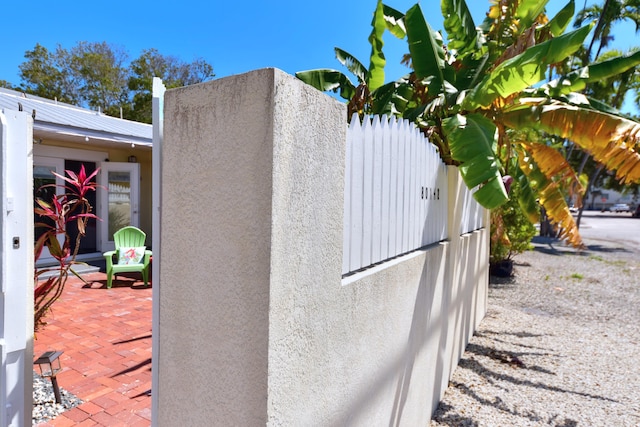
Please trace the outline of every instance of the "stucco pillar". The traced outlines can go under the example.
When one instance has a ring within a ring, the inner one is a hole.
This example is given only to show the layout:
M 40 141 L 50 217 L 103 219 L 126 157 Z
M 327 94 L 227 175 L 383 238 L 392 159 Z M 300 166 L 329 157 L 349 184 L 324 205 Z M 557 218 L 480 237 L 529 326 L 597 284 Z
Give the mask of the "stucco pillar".
M 296 340 L 295 319 L 307 316 L 307 302 L 298 296 L 314 293 L 321 299 L 328 285 L 339 286 L 342 256 L 342 222 L 346 115 L 344 105 L 278 70 L 265 69 L 166 92 L 162 166 L 160 260 L 159 307 L 158 356 L 157 417 L 153 424 L 160 426 L 230 425 L 255 426 L 267 424 L 280 399 L 291 397 L 283 389 L 295 377 L 297 368 L 286 374 L 288 361 L 314 348 L 296 348 L 307 339 Z

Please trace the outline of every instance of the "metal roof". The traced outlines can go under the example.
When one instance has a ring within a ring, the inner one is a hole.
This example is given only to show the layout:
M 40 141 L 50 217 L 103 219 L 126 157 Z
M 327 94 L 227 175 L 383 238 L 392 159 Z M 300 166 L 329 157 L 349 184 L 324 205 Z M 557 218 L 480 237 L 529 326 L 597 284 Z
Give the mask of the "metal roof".
M 47 99 L 3 88 L 0 88 L 0 110 L 20 110 L 30 113 L 34 116 L 34 137 L 39 132 L 47 137 L 57 137 L 64 140 L 86 141 L 96 140 L 108 143 L 125 143 L 152 147 L 152 125 L 136 122 L 108 116 L 102 113 Z

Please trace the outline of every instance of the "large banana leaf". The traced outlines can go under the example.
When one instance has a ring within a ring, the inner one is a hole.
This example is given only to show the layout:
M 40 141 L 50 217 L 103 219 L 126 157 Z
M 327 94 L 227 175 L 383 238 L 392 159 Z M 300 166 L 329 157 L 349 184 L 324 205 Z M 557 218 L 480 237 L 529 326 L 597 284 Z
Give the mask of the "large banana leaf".
M 545 209 L 547 214 L 552 221 L 560 227 L 561 232 L 559 237 L 576 247 L 581 247 L 583 244 L 577 225 L 566 203 L 565 196 L 561 189 L 560 184 L 547 178 L 534 161 L 520 150 L 519 153 L 519 162 L 521 171 L 526 175 L 530 184 L 535 187 L 535 191 L 538 197 L 539 202 Z
M 607 78 L 618 75 L 636 66 L 640 65 L 640 50 L 631 54 L 614 58 L 584 67 L 552 81 L 545 85 L 544 88 L 549 88 L 549 93 L 553 96 L 557 96 L 583 90 L 587 84 L 592 82 L 601 81 Z
M 549 179 L 553 179 L 556 181 L 563 181 L 569 184 L 574 183 L 581 186 L 579 179 L 572 167 L 561 153 L 552 147 L 539 143 L 523 143 L 521 144 L 525 150 L 529 153 L 538 166 L 542 173 Z
M 449 41 L 448 48 L 457 50 L 460 55 L 470 51 L 475 51 L 477 47 L 477 29 L 465 0 L 441 0 L 441 8 L 444 19 L 444 27 Z
M 340 96 L 346 100 L 351 100 L 356 93 L 356 89 L 349 79 L 349 78 L 339 71 L 328 69 L 318 69 L 299 72 L 296 73 L 296 77 L 310 85 L 321 91 L 326 91 L 330 90 L 335 92 L 339 91 Z
M 518 169 L 517 167 L 514 179 L 519 183 L 519 192 L 518 203 L 524 214 L 526 215 L 530 222 L 534 224 L 538 222 L 540 218 L 540 214 L 537 200 L 537 196 L 528 178 L 519 167 Z
M 519 20 L 520 28 L 523 29 L 529 28 L 536 20 L 540 14 L 544 12 L 545 7 L 549 0 L 521 0 L 518 5 L 516 11 L 516 16 Z
M 524 52 L 501 63 L 489 74 L 467 95 L 462 104 L 463 109 L 471 111 L 482 107 L 487 107 L 498 98 L 504 98 L 521 91 L 545 79 L 545 75 L 548 65 L 562 61 L 579 49 L 590 30 L 591 26 L 585 26 L 575 31 L 539 44 L 529 48 Z
M 616 176 L 623 184 L 640 182 L 640 155 L 637 150 L 640 139 L 640 123 L 619 116 L 579 107 L 556 102 L 552 104 L 506 112 L 501 118 L 506 125 L 519 129 L 526 128 L 535 128 L 571 140 L 593 156 L 595 160 L 603 164 L 608 170 L 616 171 Z
M 441 36 L 431 28 L 425 19 L 419 4 L 416 4 L 406 13 L 405 20 L 409 49 L 415 74 L 418 78 L 423 79 L 428 77 L 432 78 L 430 86 L 438 88 L 438 92 L 444 92 L 444 80 L 445 56 Z
M 372 31 L 369 37 L 369 42 L 371 46 L 370 63 L 368 74 L 368 79 L 366 82 L 371 92 L 384 84 L 385 77 L 384 70 L 386 60 L 382 50 L 384 43 L 382 38 L 387 26 L 385 19 L 384 8 L 382 0 L 378 0 L 377 6 L 372 19 Z
M 383 5 L 384 20 L 385 20 L 388 29 L 396 38 L 403 39 L 406 35 L 406 30 L 404 22 L 404 14 L 386 5 Z
M 574 0 L 570 0 L 568 4 L 563 7 L 549 22 L 546 26 L 554 37 L 557 37 L 563 34 L 570 22 L 573 17 L 575 10 L 575 4 Z
M 369 72 L 361 62 L 355 57 L 342 49 L 336 47 L 334 48 L 336 59 L 352 73 L 356 76 L 360 84 L 368 84 L 369 76 Z
M 496 208 L 506 202 L 508 198 L 500 172 L 500 164 L 494 153 L 494 147 L 497 135 L 496 126 L 487 118 L 479 114 L 471 114 L 464 116 L 460 114 L 443 119 L 443 128 L 450 147 L 452 158 L 458 162 L 461 175 L 467 187 L 472 189 L 480 185 L 482 186 L 474 193 L 474 198 L 484 207 L 490 209 Z

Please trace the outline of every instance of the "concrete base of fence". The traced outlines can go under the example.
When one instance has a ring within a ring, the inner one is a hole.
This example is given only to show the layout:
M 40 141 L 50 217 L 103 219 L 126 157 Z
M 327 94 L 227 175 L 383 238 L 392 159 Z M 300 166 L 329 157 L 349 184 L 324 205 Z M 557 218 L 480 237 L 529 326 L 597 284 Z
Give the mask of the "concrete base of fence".
M 485 228 L 418 251 L 346 279 L 341 278 L 344 174 L 345 106 L 279 70 L 267 69 L 166 92 L 162 162 L 160 270 L 159 295 L 159 330 L 154 332 L 157 353 L 158 383 L 153 385 L 158 404 L 153 410 L 156 426 L 195 425 L 289 426 L 294 425 L 426 425 L 467 342 L 486 309 L 488 238 Z

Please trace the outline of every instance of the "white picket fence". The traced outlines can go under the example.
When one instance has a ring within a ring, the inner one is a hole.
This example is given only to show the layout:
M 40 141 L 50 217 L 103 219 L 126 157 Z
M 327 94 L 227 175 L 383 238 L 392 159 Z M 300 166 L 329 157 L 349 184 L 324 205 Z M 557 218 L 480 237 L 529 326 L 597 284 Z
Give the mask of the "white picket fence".
M 482 228 L 484 225 L 483 221 L 485 210 L 473 197 L 475 190 L 471 191 L 465 189 L 463 196 L 463 208 L 459 231 L 460 235 L 462 235 Z
M 375 116 L 371 119 L 365 119 L 363 124 L 355 114 L 347 131 L 344 207 L 343 274 L 347 274 L 420 248 L 447 239 L 448 217 L 448 187 L 447 168 L 441 159 L 436 147 L 408 120 Z M 461 235 L 483 227 L 484 209 L 472 198 L 472 192 L 464 190 L 464 207 L 459 230 Z
M 445 239 L 447 235 L 447 170 L 436 149 L 413 124 L 406 120 L 397 121 L 395 117 L 374 116 L 372 120 L 366 119 L 362 125 L 355 115 L 347 132 L 345 184 L 344 204 L 345 208 L 344 220 L 343 275 Z

